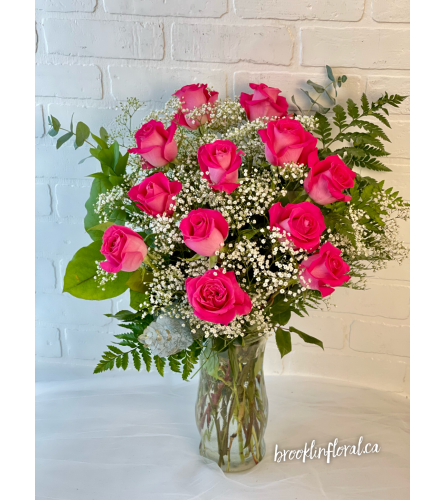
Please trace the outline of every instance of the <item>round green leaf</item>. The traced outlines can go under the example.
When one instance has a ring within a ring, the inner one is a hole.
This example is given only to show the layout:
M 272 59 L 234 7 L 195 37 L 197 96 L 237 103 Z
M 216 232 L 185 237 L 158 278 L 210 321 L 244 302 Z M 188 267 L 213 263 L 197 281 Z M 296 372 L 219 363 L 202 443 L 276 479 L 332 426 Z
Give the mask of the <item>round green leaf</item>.
M 78 122 L 77 124 L 76 131 L 76 143 L 78 147 L 81 147 L 90 134 L 90 131 L 88 126 L 82 122 Z
M 114 280 L 111 280 L 100 286 L 95 278 L 97 271 L 96 261 L 103 261 L 104 257 L 100 252 L 102 241 L 96 241 L 85 247 L 81 248 L 74 256 L 67 267 L 64 279 L 64 286 L 63 290 L 78 298 L 89 300 L 103 300 L 118 296 L 128 289 L 127 281 L 132 273 L 120 271 Z

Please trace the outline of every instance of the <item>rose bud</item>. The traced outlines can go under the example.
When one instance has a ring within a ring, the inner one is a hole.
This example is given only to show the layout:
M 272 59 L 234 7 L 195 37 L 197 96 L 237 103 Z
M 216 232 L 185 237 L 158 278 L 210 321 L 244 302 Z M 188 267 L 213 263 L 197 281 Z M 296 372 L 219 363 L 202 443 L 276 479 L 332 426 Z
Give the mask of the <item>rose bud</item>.
M 241 151 L 237 151 L 236 145 L 230 141 L 226 140 L 217 140 L 212 143 L 203 145 L 198 150 L 197 155 L 200 168 L 203 173 L 203 177 L 207 179 L 212 189 L 216 191 L 224 191 L 229 194 L 240 185 L 237 183 L 238 177 L 238 171 L 242 161 L 241 155 L 245 154 Z
M 166 130 L 162 122 L 153 120 L 146 123 L 136 132 L 135 136 L 137 147 L 128 149 L 128 153 L 139 154 L 145 162 L 142 168 L 156 168 L 164 166 L 174 160 L 177 155 L 177 145 L 174 139 L 174 135 L 177 128 L 176 123 L 172 122 Z
M 356 174 L 342 161 L 338 155 L 332 155 L 327 157 L 323 160 L 319 161 L 317 151 L 313 151 L 309 156 L 308 166 L 310 170 L 304 182 L 304 188 L 312 200 L 321 205 L 326 205 L 338 201 L 350 201 L 351 197 L 341 192 L 345 189 L 353 187 Z
M 218 99 L 218 92 L 209 90 L 206 84 L 191 84 L 183 87 L 174 93 L 173 95 L 179 98 L 181 103 L 181 107 L 176 114 L 174 120 L 178 122 L 179 125 L 191 130 L 195 130 L 200 126 L 210 121 L 210 116 L 208 112 L 203 114 L 198 117 L 187 117 L 187 114 L 196 108 L 206 104 L 212 104 Z
M 319 290 L 323 298 L 334 292 L 334 287 L 340 286 L 349 281 L 350 276 L 346 274 L 350 269 L 349 265 L 340 257 L 341 251 L 329 242 L 325 242 L 320 248 L 320 251 L 310 256 L 300 264 L 299 268 L 300 272 L 299 278 L 301 285 L 313 290 Z
M 166 214 L 168 216 L 173 215 L 173 208 L 170 206 L 175 204 L 173 197 L 181 191 L 182 187 L 182 183 L 178 181 L 170 181 L 161 171 L 146 178 L 139 184 L 134 186 L 129 190 L 128 195 L 130 199 L 136 202 L 136 206 L 147 214 L 154 216 Z
M 144 242 L 141 236 L 129 228 L 119 225 L 112 225 L 104 232 L 103 239 L 103 243 L 100 252 L 106 257 L 106 261 L 100 263 L 100 267 L 104 270 L 111 273 L 116 273 L 120 271 L 132 272 L 138 269 L 147 254 L 147 246 Z
M 215 255 L 215 252 L 220 249 L 221 245 L 224 241 L 228 234 L 229 226 L 227 222 L 220 212 L 216 210 L 206 209 L 199 208 L 190 212 L 180 223 L 179 228 L 183 235 L 185 245 L 200 255 L 209 257 Z
M 224 274 L 221 270 L 212 269 L 207 271 L 201 276 L 193 278 L 188 277 L 185 282 L 185 286 L 188 300 L 194 311 L 194 315 L 204 321 L 227 325 L 237 316 L 246 315 L 252 310 L 252 303 L 248 294 L 241 289 L 236 279 L 234 271 L 229 271 Z
M 297 120 L 286 118 L 269 122 L 266 129 L 259 130 L 258 133 L 265 144 L 265 155 L 268 162 L 273 165 L 278 166 L 282 166 L 286 163 L 290 163 L 307 164 L 308 154 L 316 149 L 317 140 L 311 133 L 307 132 Z
M 254 90 L 254 94 L 240 93 L 240 104 L 244 109 L 249 120 L 254 122 L 257 118 L 268 117 L 281 117 L 286 116 L 288 108 L 287 100 L 282 96 L 277 95 L 282 91 L 276 88 L 270 87 L 262 83 L 258 85 L 250 82 L 249 87 Z

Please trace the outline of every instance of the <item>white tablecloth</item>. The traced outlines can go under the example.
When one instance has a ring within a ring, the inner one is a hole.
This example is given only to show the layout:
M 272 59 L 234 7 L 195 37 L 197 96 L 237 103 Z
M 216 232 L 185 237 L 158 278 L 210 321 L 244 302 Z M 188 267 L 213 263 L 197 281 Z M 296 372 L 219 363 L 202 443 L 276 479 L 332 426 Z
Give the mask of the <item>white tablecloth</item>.
M 259 465 L 244 473 L 224 474 L 219 467 L 198 455 L 199 436 L 194 421 L 194 407 L 197 388 L 196 380 L 184 384 L 179 375 L 169 374 L 163 379 L 154 373 L 120 372 L 92 375 L 91 367 L 71 367 L 38 363 L 36 397 L 36 500 L 268 500 L 274 499 L 323 500 L 407 500 L 409 496 L 409 408 L 407 400 L 397 395 L 333 382 L 328 380 L 293 376 L 268 376 L 266 382 L 270 410 L 266 437 L 266 456 Z M 317 446 L 322 446 L 338 437 L 339 444 L 356 444 L 361 435 L 365 442 L 378 443 L 382 450 L 377 454 L 351 455 L 334 458 L 329 465 L 324 457 L 319 460 L 274 462 L 275 444 L 281 449 L 298 449 L 315 439 Z

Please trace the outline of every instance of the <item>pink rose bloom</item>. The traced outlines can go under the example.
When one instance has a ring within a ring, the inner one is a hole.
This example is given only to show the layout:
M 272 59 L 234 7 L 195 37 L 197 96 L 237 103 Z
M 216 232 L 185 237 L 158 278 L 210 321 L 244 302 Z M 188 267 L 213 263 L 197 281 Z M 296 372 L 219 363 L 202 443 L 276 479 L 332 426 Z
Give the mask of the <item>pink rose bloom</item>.
M 250 82 L 249 87 L 254 90 L 254 94 L 240 93 L 240 104 L 244 109 L 249 120 L 254 122 L 257 118 L 268 117 L 282 117 L 287 114 L 288 106 L 287 100 L 282 96 L 277 95 L 282 91 L 276 88 L 270 87 L 262 83 L 258 85 Z
M 286 163 L 293 163 L 306 164 L 310 153 L 316 149 L 317 140 L 311 133 L 307 132 L 297 120 L 286 118 L 269 122 L 266 129 L 259 130 L 258 132 L 265 146 L 265 155 L 268 162 L 273 165 L 278 166 L 282 166 Z
M 186 291 L 189 302 L 193 308 L 195 316 L 207 322 L 222 324 L 227 325 L 237 316 L 248 314 L 252 308 L 252 304 L 249 295 L 244 291 L 240 287 L 236 280 L 234 271 L 229 271 L 224 274 L 221 270 L 212 269 L 207 271 L 201 276 L 193 278 L 188 277 L 185 282 Z
M 153 216 L 161 215 L 165 212 L 167 216 L 171 216 L 173 212 L 171 205 L 175 205 L 173 197 L 181 191 L 182 187 L 182 183 L 178 181 L 170 181 L 161 171 L 146 178 L 139 184 L 134 186 L 129 190 L 128 195 L 130 199 L 136 202 L 136 206 L 146 213 Z
M 172 122 L 166 130 L 162 122 L 154 120 L 150 120 L 139 129 L 135 134 L 137 147 L 129 149 L 128 152 L 135 154 L 139 154 L 145 160 L 146 164 L 143 168 L 156 168 L 164 166 L 175 159 L 177 155 L 177 145 L 174 139 L 174 135 L 177 128 L 176 123 Z
M 192 111 L 192 110 L 205 104 L 212 104 L 218 99 L 218 92 L 209 90 L 206 84 L 191 84 L 183 87 L 174 93 L 173 95 L 179 98 L 181 103 L 181 109 L 179 109 L 174 119 L 177 120 L 179 125 L 191 130 L 195 130 L 201 125 L 206 123 L 211 120 L 208 112 L 199 117 L 189 118 L 186 115 Z
M 141 236 L 132 230 L 124 226 L 116 225 L 112 225 L 104 232 L 103 239 L 103 243 L 100 251 L 106 258 L 106 262 L 100 262 L 101 268 L 107 272 L 116 273 L 120 271 L 132 272 L 138 269 L 147 254 L 147 247 Z
M 346 274 L 350 269 L 349 265 L 340 257 L 341 251 L 328 241 L 321 246 L 319 251 L 311 256 L 299 265 L 300 274 L 299 278 L 302 285 L 310 289 L 320 291 L 323 298 L 334 292 L 334 287 L 337 287 L 349 281 L 350 276 Z
M 274 204 L 269 210 L 270 226 L 278 228 L 286 232 L 286 238 L 293 242 L 295 247 L 304 249 L 308 251 L 312 251 L 319 247 L 321 235 L 326 228 L 321 210 L 309 201 L 296 204 L 288 204 L 284 207 L 279 203 Z
M 199 164 L 204 178 L 207 179 L 213 190 L 218 191 L 224 191 L 229 194 L 239 186 L 237 182 L 238 178 L 238 170 L 242 161 L 241 157 L 244 153 L 236 150 L 237 148 L 235 144 L 227 140 L 217 140 L 212 143 L 203 145 L 198 150 L 197 155 Z
M 308 165 L 310 169 L 309 173 L 304 182 L 304 188 L 312 200 L 321 205 L 326 205 L 338 201 L 349 201 L 351 197 L 342 193 L 344 189 L 353 187 L 356 174 L 340 159 L 338 155 L 332 155 L 327 157 L 323 160 L 319 161 L 317 151 L 313 151 L 309 156 L 309 160 Z
M 228 234 L 229 226 L 227 222 L 220 212 L 216 210 L 206 209 L 191 210 L 187 217 L 180 222 L 179 228 L 183 235 L 185 245 L 200 255 L 209 257 L 214 255 L 216 251 L 220 249 L 221 245 L 224 241 Z

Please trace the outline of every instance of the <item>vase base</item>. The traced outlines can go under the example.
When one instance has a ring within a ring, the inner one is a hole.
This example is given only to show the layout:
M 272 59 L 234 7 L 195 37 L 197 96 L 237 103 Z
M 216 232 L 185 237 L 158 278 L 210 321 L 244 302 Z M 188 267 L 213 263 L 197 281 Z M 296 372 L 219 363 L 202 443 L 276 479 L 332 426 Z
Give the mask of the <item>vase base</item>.
M 221 469 L 225 472 L 242 472 L 252 468 L 259 464 L 264 456 L 265 446 L 261 446 L 262 450 L 262 453 L 260 457 L 254 459 L 250 452 L 249 455 L 245 456 L 243 462 L 240 458 L 236 450 L 230 455 L 230 462 L 228 455 L 220 456 L 217 450 L 213 450 L 207 447 L 204 450 L 200 442 L 199 451 L 200 455 L 218 464 Z M 247 454 L 249 450 L 245 450 Z

